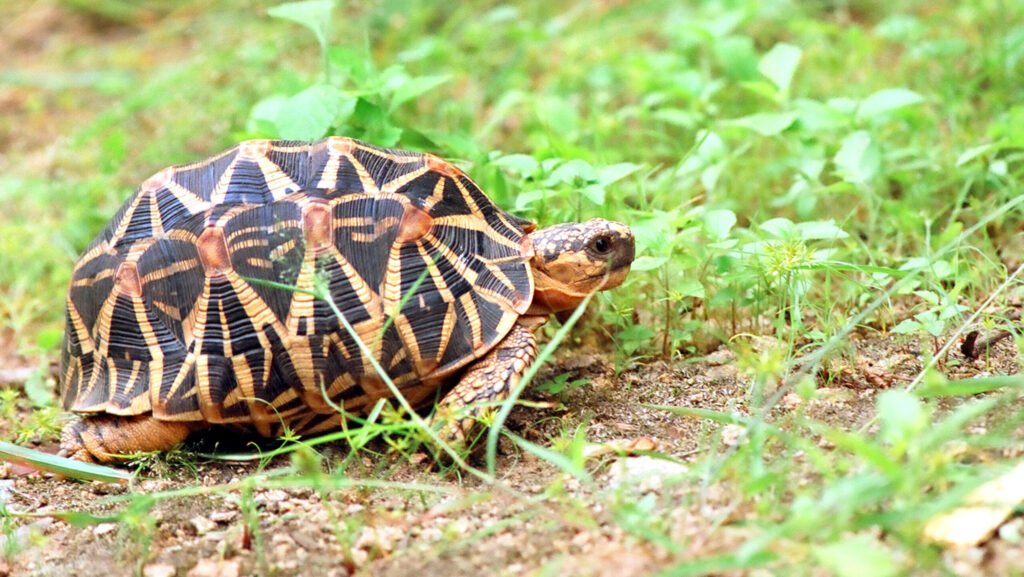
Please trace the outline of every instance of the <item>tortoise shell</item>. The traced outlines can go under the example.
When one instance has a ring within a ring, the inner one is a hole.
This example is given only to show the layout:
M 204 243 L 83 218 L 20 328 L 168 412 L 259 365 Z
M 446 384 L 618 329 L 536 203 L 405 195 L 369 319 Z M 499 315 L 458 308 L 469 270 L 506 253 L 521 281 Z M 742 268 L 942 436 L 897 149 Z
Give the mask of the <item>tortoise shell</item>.
M 313 289 L 325 290 L 406 398 L 416 406 L 432 399 L 443 379 L 494 347 L 528 308 L 534 291 L 526 223 L 498 208 L 456 167 L 431 155 L 383 149 L 350 139 L 334 137 L 315 142 L 250 140 L 202 162 L 168 168 L 147 179 L 88 248 L 75 267 L 66 303 L 67 324 L 62 353 L 62 402 L 71 412 L 153 416 L 162 420 L 240 424 L 271 435 L 273 423 L 335 413 L 337 404 L 356 414 L 367 412 L 378 399 L 393 396 L 325 300 L 313 298 Z

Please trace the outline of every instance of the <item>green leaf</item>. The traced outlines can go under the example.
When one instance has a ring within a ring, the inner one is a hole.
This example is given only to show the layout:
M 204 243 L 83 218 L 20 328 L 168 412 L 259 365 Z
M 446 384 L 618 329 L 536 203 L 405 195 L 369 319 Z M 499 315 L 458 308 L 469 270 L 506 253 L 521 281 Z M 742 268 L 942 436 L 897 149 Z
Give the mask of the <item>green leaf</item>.
M 778 43 L 771 50 L 762 57 L 758 65 L 758 71 L 770 80 L 783 95 L 787 95 L 795 72 L 801 58 L 802 52 L 800 48 L 786 43 Z
M 408 78 L 394 86 L 392 93 L 389 110 L 392 111 L 399 106 L 420 96 L 449 81 L 453 77 L 449 74 L 444 74 L 440 75 L 436 75 Z
M 793 222 L 788 219 L 779 217 L 764 222 L 759 225 L 760 229 L 768 234 L 777 238 L 784 239 L 793 238 L 797 233 L 797 229 Z
M 277 125 L 277 119 L 283 109 L 288 106 L 289 98 L 283 95 L 275 95 L 263 99 L 256 103 L 251 110 L 247 125 L 247 130 L 249 133 L 273 137 L 279 137 Z
M 814 548 L 813 552 L 819 563 L 838 577 L 895 577 L 900 574 L 901 568 L 892 555 L 879 541 L 872 537 L 864 535 L 857 536 Z
M 706 298 L 706 293 L 704 285 L 698 279 L 692 278 L 688 278 L 673 284 L 671 292 L 680 297 L 687 297 Z
M 915 334 L 923 328 L 917 321 L 910 319 L 905 319 L 895 326 L 892 330 L 893 333 L 898 334 Z
M 358 98 L 350 121 L 360 130 L 358 137 L 379 146 L 388 147 L 396 145 L 401 137 L 403 130 L 392 123 L 385 111 L 376 104 L 364 98 Z
M 566 184 L 574 186 L 586 183 L 592 183 L 597 182 L 597 174 L 593 167 L 588 163 L 580 159 L 573 159 L 559 165 L 548 177 L 543 183 L 548 186 L 555 186 L 559 184 Z
M 327 30 L 336 1 L 332 0 L 303 0 L 301 1 L 283 3 L 269 8 L 267 13 L 273 17 L 289 20 L 297 23 L 311 30 L 315 35 L 320 46 L 325 49 L 327 45 Z
M 704 231 L 714 240 L 720 240 L 726 238 L 733 227 L 736 223 L 737 219 L 733 211 L 725 209 L 713 209 L 705 211 L 703 218 Z
M 286 104 L 278 109 L 275 121 L 279 137 L 286 139 L 309 140 L 320 138 L 326 135 L 331 127 L 351 115 L 355 105 L 355 99 L 343 93 L 332 85 L 316 84 L 289 98 Z
M 733 79 L 742 81 L 755 79 L 757 74 L 757 55 L 752 38 L 745 36 L 727 36 L 717 40 L 713 45 L 713 52 L 716 60 L 724 71 L 726 75 Z
M 796 224 L 795 226 L 800 238 L 804 240 L 825 240 L 844 239 L 850 236 L 835 224 L 834 220 L 828 220 L 826 221 L 809 221 Z
M 782 112 L 780 113 L 758 113 L 730 120 L 728 124 L 749 129 L 763 136 L 773 136 L 779 134 L 791 126 L 797 118 L 796 112 Z
M 643 166 L 632 163 L 618 163 L 601 167 L 597 169 L 597 180 L 600 185 L 607 186 L 624 178 L 640 170 Z
M 857 110 L 857 119 L 862 120 L 869 120 L 887 112 L 924 102 L 924 97 L 918 93 L 904 88 L 892 88 L 877 91 L 863 100 Z
M 523 154 L 513 154 L 502 156 L 491 162 L 495 165 L 515 173 L 522 177 L 529 177 L 536 174 L 540 168 L 540 164 L 536 159 L 531 156 Z
M 664 256 L 655 257 L 653 256 L 640 256 L 635 259 L 630 268 L 634 272 L 643 272 L 653 270 L 659 268 L 668 262 L 669 258 Z
M 605 201 L 606 193 L 605 189 L 601 185 L 591 184 L 580 189 L 580 193 L 591 202 L 598 205 L 603 205 Z
M 869 134 L 865 131 L 857 131 L 845 137 L 839 150 L 833 158 L 839 176 L 848 182 L 859 184 L 864 184 L 874 178 L 880 168 L 881 160 L 880 152 Z

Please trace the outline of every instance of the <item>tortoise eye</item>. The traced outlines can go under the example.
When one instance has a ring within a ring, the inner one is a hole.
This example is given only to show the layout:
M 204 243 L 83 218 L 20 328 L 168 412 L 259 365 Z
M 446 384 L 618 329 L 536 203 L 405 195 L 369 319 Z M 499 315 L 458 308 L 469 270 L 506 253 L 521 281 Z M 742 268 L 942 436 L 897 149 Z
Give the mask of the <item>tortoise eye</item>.
M 593 246 L 594 250 L 602 254 L 608 253 L 611 249 L 611 244 L 606 237 L 599 237 L 594 241 Z

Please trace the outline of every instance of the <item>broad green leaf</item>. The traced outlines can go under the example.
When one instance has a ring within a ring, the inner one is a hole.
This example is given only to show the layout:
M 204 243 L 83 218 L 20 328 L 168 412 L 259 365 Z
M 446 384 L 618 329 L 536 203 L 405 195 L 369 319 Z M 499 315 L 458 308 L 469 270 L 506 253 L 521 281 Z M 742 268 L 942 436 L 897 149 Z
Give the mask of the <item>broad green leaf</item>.
M 849 182 L 857 184 L 865 184 L 874 178 L 880 167 L 881 159 L 880 152 L 869 134 L 865 131 L 857 131 L 844 138 L 840 148 L 833 159 L 840 177 Z
M 635 259 L 630 267 L 632 272 L 643 272 L 653 270 L 659 268 L 669 261 L 668 257 L 662 256 L 655 257 L 653 256 L 640 256 Z
M 312 31 L 321 47 L 326 48 L 327 44 L 327 30 L 335 4 L 335 0 L 304 0 L 300 1 L 283 3 L 269 8 L 267 13 L 271 16 L 292 21 L 304 26 Z
M 923 96 L 911 90 L 903 88 L 892 88 L 877 91 L 865 98 L 858 108 L 857 117 L 861 120 L 869 120 L 890 111 L 924 102 Z
M 365 98 L 358 98 L 351 116 L 351 123 L 361 130 L 357 136 L 376 145 L 387 147 L 397 144 L 403 132 L 401 128 L 394 125 L 387 114 L 381 107 Z
M 597 174 L 593 167 L 588 163 L 580 159 L 573 159 L 559 165 L 548 177 L 544 182 L 547 186 L 555 186 L 559 184 L 566 184 L 573 186 L 583 183 L 592 183 L 597 181 Z
M 287 106 L 289 101 L 289 97 L 282 95 L 275 95 L 261 100 L 254 105 L 251 111 L 247 124 L 247 132 L 276 138 L 281 136 L 278 133 L 277 120 L 281 110 Z
M 827 545 L 815 547 L 813 551 L 819 563 L 837 577 L 895 577 L 901 573 L 901 568 L 892 555 L 877 539 L 864 535 L 859 535 L 852 538 L 847 538 Z
M 592 184 L 581 188 L 580 193 L 591 202 L 598 205 L 603 205 L 605 201 L 606 193 L 605 189 L 601 185 Z
M 758 71 L 770 80 L 783 95 L 788 94 L 792 79 L 801 58 L 802 52 L 800 48 L 786 43 L 778 43 L 771 50 L 762 57 L 758 65 Z
M 517 174 L 522 177 L 528 177 L 536 174 L 540 168 L 540 164 L 536 159 L 531 156 L 523 154 L 512 154 L 502 156 L 492 161 L 492 164 L 510 171 Z
M 801 131 L 812 134 L 817 134 L 822 132 L 839 130 L 848 124 L 852 116 L 851 114 L 835 107 L 830 104 L 810 99 L 797 99 L 791 104 L 797 115 L 798 125 Z
M 430 91 L 451 79 L 451 74 L 444 74 L 440 75 L 436 75 L 408 78 L 393 87 L 390 105 L 392 111 L 401 105 L 416 98 L 417 97 Z
M 716 60 L 729 78 L 742 81 L 755 79 L 757 74 L 757 55 L 754 45 L 753 39 L 747 36 L 726 36 L 715 41 L 713 45 L 713 52 Z
M 619 163 L 605 166 L 603 166 L 597 169 L 597 180 L 602 186 L 606 186 L 622 179 L 640 170 L 643 166 L 633 163 Z
M 802 222 L 795 225 L 801 239 L 808 240 L 824 240 L 843 239 L 848 238 L 849 235 L 835 224 L 832 219 L 827 221 L 814 221 Z
M 892 332 L 896 334 L 915 334 L 923 328 L 917 321 L 910 319 L 905 319 L 892 328 Z
M 715 240 L 720 240 L 726 238 L 733 227 L 736 223 L 737 219 L 733 211 L 725 209 L 713 209 L 705 212 L 703 218 L 704 229 L 708 236 Z
M 749 129 L 763 136 L 773 136 L 779 134 L 791 126 L 797 118 L 796 112 L 782 112 L 780 113 L 758 113 L 730 120 L 729 124 Z
M 698 279 L 692 278 L 687 278 L 673 285 L 671 292 L 680 297 L 685 297 L 706 298 L 706 292 L 703 284 Z
M 797 233 L 797 229 L 794 223 L 788 219 L 779 217 L 760 223 L 759 228 L 770 235 L 782 239 L 793 238 Z
M 355 99 L 346 95 L 332 85 L 316 84 L 289 98 L 287 103 L 279 109 L 275 121 L 279 136 L 284 139 L 307 140 L 320 138 L 326 135 L 331 127 L 351 114 L 355 106 Z

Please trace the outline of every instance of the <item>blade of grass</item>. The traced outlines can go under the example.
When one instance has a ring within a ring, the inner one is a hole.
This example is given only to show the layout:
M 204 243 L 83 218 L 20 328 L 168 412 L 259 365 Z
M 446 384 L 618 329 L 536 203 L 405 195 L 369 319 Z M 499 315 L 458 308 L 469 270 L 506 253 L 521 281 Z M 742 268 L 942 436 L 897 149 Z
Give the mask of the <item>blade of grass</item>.
M 96 481 L 111 483 L 128 483 L 134 476 L 124 471 L 92 463 L 88 463 L 18 446 L 7 442 L 0 442 L 0 460 L 24 465 L 40 470 L 54 473 L 67 477 L 81 480 Z

